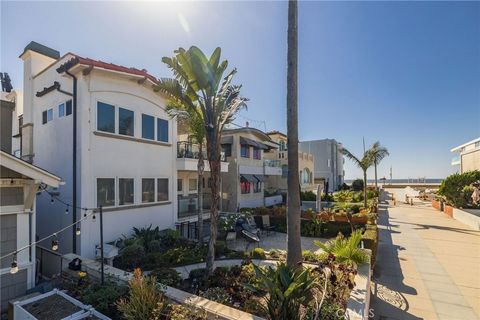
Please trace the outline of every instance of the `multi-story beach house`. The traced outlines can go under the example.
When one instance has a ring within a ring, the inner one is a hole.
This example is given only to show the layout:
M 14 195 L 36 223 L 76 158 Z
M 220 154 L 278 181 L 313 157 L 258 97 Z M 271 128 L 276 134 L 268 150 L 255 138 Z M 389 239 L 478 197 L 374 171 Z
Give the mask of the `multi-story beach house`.
M 41 237 L 72 223 L 82 217 L 93 208 L 103 207 L 104 242 L 109 242 L 131 232 L 132 227 L 153 225 L 162 228 L 174 227 L 176 221 L 177 203 L 177 173 L 176 166 L 177 154 L 176 121 L 170 119 L 165 110 L 165 98 L 151 88 L 158 80 L 144 70 L 130 68 L 87 58 L 71 53 L 60 56 L 58 51 L 31 41 L 20 56 L 24 63 L 24 108 L 22 128 L 22 158 L 61 177 L 66 183 L 53 191 L 67 206 L 46 196 L 40 197 L 38 202 L 37 235 Z M 96 248 L 100 243 L 99 220 L 96 214 L 81 222 L 81 234 L 77 236 L 74 228 L 59 236 L 60 252 L 75 252 L 86 257 L 94 257 L 98 253 Z
M 288 187 L 287 181 L 288 169 L 287 137 L 284 133 L 277 131 L 272 131 L 267 133 L 271 140 L 279 145 L 278 149 L 272 149 L 268 152 L 264 153 L 266 159 L 269 159 L 273 161 L 279 161 L 282 171 L 282 175 L 280 176 L 273 175 L 268 177 L 268 185 L 276 187 L 282 194 L 286 194 Z M 314 159 L 313 155 L 305 152 L 299 151 L 298 155 L 299 163 L 299 174 L 301 191 L 313 191 L 315 187 L 313 176 L 314 170 Z
M 344 158 L 341 152 L 342 144 L 333 139 L 324 139 L 320 140 L 301 141 L 298 148 L 303 152 L 313 155 L 314 159 L 314 175 L 313 173 L 314 184 L 321 184 L 325 189 L 328 185 L 328 191 L 331 192 L 338 190 L 344 181 L 344 171 L 343 167 L 344 163 Z
M 451 149 L 451 152 L 456 153 L 451 162 L 452 166 L 459 166 L 460 173 L 468 172 L 466 171 L 480 170 L 480 137 L 475 139 L 456 147 Z
M 270 137 L 262 131 L 251 127 L 246 126 L 241 128 L 224 130 L 221 143 L 224 156 L 229 165 L 228 172 L 222 173 L 222 188 L 223 210 L 231 211 L 235 211 L 241 208 L 249 208 L 276 205 L 282 203 L 282 196 L 278 194 L 265 193 L 269 188 L 267 180 L 269 176 L 282 176 L 282 171 L 279 160 L 266 159 L 264 155 L 272 149 L 277 149 L 278 145 L 272 141 Z

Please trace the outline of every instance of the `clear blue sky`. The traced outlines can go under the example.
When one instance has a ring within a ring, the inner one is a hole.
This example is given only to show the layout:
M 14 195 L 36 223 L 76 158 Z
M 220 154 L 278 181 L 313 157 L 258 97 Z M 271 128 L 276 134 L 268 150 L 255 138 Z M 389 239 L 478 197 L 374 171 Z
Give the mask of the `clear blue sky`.
M 362 136 L 369 145 L 377 140 L 389 148 L 391 155 L 379 167 L 379 176 L 387 176 L 389 167 L 393 166 L 394 178 L 427 176 L 442 178 L 455 170 L 450 165 L 450 148 L 480 136 L 480 2 L 301 2 L 299 7 L 299 130 L 301 139 L 335 138 L 356 154 L 362 152 Z M 243 94 L 250 99 L 248 111 L 242 111 L 241 116 L 265 122 L 267 130 L 286 130 L 286 50 L 287 2 L 213 2 L 193 3 L 75 2 L 9 2 L 1 1 L 1 71 L 9 72 L 15 87 L 22 87 L 22 64 L 18 56 L 29 41 L 34 40 L 56 49 L 63 53 L 70 51 L 80 55 L 128 66 L 142 68 L 159 77 L 171 75 L 161 62 L 161 58 L 180 46 L 196 45 L 208 53 L 218 46 L 223 48 L 223 57 L 239 70 L 237 82 L 243 84 Z M 360 172 L 347 161 L 346 178 L 360 177 Z M 238 117 L 237 123 L 244 123 L 246 118 Z M 250 122 L 263 129 L 263 125 Z

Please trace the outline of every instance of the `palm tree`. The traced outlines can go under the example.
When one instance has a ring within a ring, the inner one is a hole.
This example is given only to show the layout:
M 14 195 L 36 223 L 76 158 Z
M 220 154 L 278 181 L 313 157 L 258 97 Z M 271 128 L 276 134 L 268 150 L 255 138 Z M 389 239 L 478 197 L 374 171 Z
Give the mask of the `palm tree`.
M 190 138 L 192 138 L 198 145 L 198 152 L 199 150 L 197 168 L 198 203 L 197 208 L 198 220 L 197 224 L 198 230 L 198 243 L 200 247 L 203 243 L 203 198 L 204 194 L 203 187 L 203 177 L 205 165 L 203 149 L 205 138 L 205 128 L 202 120 L 199 116 L 199 112 L 193 112 L 184 106 L 176 104 L 175 101 L 168 101 L 166 110 L 170 117 L 176 118 L 179 123 L 185 125 L 188 129 Z
M 377 166 L 385 157 L 389 156 L 389 152 L 387 148 L 382 146 L 381 146 L 379 140 L 372 145 L 371 149 L 374 159 L 375 179 L 375 189 L 378 190 L 377 179 Z
M 363 173 L 363 177 L 364 183 L 363 187 L 364 203 L 364 207 L 367 208 L 367 172 L 368 168 L 372 166 L 374 162 L 374 158 L 371 149 L 368 150 L 364 152 L 363 156 L 361 159 L 352 154 L 350 151 L 345 148 L 342 148 L 341 151 L 345 156 L 355 163 L 358 167 L 362 169 Z
M 297 84 L 298 46 L 298 12 L 296 0 L 290 0 L 288 7 L 288 42 L 287 65 L 287 127 L 288 169 L 288 179 L 287 208 L 288 212 L 287 217 L 287 264 L 290 266 L 295 266 L 302 261 L 300 230 L 300 195 L 299 188 L 300 184 L 299 177 L 298 148 L 298 129 Z
M 232 121 L 235 115 L 245 104 L 248 99 L 240 96 L 241 85 L 233 85 L 232 80 L 237 71 L 233 69 L 224 78 L 224 73 L 228 65 L 227 59 L 220 62 L 221 48 L 216 48 L 209 59 L 198 47 L 192 46 L 187 50 L 180 48 L 174 52 L 175 56 L 171 58 L 163 56 L 162 60 L 174 73 L 174 79 L 161 79 L 154 89 L 166 95 L 171 103 L 182 106 L 191 113 L 196 113 L 205 129 L 207 156 L 211 173 L 211 189 L 212 193 L 210 235 L 206 263 L 208 274 L 212 274 L 213 270 L 219 213 L 218 207 L 220 199 L 221 135 L 224 127 Z

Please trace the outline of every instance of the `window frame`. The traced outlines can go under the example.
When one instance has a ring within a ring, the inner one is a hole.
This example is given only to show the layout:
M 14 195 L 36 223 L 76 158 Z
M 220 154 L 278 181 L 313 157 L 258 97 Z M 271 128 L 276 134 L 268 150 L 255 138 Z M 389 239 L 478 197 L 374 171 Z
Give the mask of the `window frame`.
M 156 117 L 148 114 L 142 113 L 141 114 L 141 137 L 142 139 L 152 141 L 152 140 L 155 141 L 156 132 L 155 128 L 156 124 L 156 120 L 155 122 Z M 152 129 L 153 130 L 152 134 L 152 138 L 148 138 L 144 136 L 144 118 L 150 118 L 153 120 Z
M 258 181 L 254 183 L 253 189 L 253 193 L 261 193 L 262 189 L 262 182 L 260 181 Z
M 250 158 L 250 146 L 246 144 L 241 144 L 240 147 L 240 156 L 244 158 Z M 245 148 L 246 152 L 245 154 L 244 154 L 242 149 Z
M 183 193 L 183 179 L 179 178 L 177 178 L 177 192 Z
M 251 192 L 251 185 L 250 181 L 241 178 L 240 181 L 240 186 L 241 194 L 250 194 Z
M 116 185 L 117 191 L 117 200 L 116 202 L 118 207 L 126 206 L 136 205 L 135 197 L 136 193 L 135 195 L 135 178 L 131 177 L 119 177 L 117 178 L 118 182 Z M 121 198 L 120 187 L 120 180 L 132 180 L 132 188 L 133 190 L 132 203 L 121 204 L 120 202 Z
M 96 103 L 96 125 L 95 127 L 96 131 L 103 132 L 111 134 L 117 134 L 117 126 L 118 128 L 117 121 L 117 106 L 114 104 L 102 101 L 103 100 L 97 100 Z M 113 132 L 99 129 L 99 104 L 103 104 L 105 105 L 112 106 L 113 108 Z
M 189 178 L 188 181 L 188 192 L 190 193 L 194 193 L 198 192 L 198 178 Z M 195 181 L 195 189 L 191 189 L 191 181 Z
M 152 177 L 142 177 L 141 180 L 140 184 L 141 188 L 141 194 L 140 199 L 142 204 L 148 204 L 155 203 L 156 201 L 156 179 L 158 178 Z M 153 201 L 144 201 L 143 198 L 144 190 L 143 185 L 143 181 L 145 180 L 153 180 Z
M 155 196 L 156 202 L 162 203 L 171 201 L 170 200 L 170 193 L 171 195 L 170 188 L 170 178 L 168 177 L 157 177 L 155 183 Z M 166 180 L 167 182 L 167 199 L 165 200 L 160 200 L 159 197 L 159 191 L 158 184 L 160 180 Z
M 68 116 L 72 114 L 73 110 L 73 103 L 72 99 L 69 99 L 64 102 L 65 104 L 65 116 Z
M 167 143 L 169 143 L 170 138 L 169 129 L 170 128 L 169 121 L 165 119 L 158 117 L 153 117 L 156 118 L 155 124 L 156 128 L 155 127 L 156 131 L 155 138 L 156 136 L 156 141 Z M 160 136 L 160 135 L 162 132 L 160 129 L 160 125 L 161 123 L 165 123 L 166 125 L 166 140 L 162 140 Z
M 98 194 L 99 190 L 98 189 L 98 180 L 100 179 L 104 179 L 113 180 L 114 184 L 113 187 L 114 197 L 113 201 L 113 205 L 105 205 L 107 206 L 102 205 L 102 208 L 111 208 L 116 207 L 117 201 L 117 179 L 113 177 L 96 177 L 95 180 L 95 203 L 97 207 L 100 207 L 99 203 Z
M 118 134 L 122 136 L 136 137 L 135 136 L 135 112 L 132 110 L 123 107 L 119 107 L 118 105 L 118 112 L 116 112 L 116 114 L 118 125 Z M 131 134 L 126 133 L 122 133 L 120 132 L 121 128 L 120 126 L 121 122 L 120 119 L 122 110 L 128 112 L 132 114 L 133 121 L 132 122 L 132 130 Z
M 58 105 L 58 116 L 59 118 L 67 116 L 66 115 L 66 111 L 65 102 L 63 102 Z
M 257 160 L 261 160 L 262 159 L 261 150 L 260 148 L 254 147 L 253 148 L 253 159 Z

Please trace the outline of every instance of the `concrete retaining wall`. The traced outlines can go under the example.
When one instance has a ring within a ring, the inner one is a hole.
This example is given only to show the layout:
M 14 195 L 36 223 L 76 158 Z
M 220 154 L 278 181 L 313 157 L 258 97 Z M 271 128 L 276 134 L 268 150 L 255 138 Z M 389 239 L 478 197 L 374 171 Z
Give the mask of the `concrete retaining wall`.
M 461 209 L 453 208 L 453 218 L 469 226 L 475 230 L 480 231 L 480 210 L 466 209 Z M 479 215 L 477 215 L 473 213 L 477 213 Z M 468 212 L 471 211 L 473 212 Z
M 355 286 L 350 295 L 350 297 L 347 303 L 346 315 L 346 319 L 353 320 L 368 320 L 370 311 L 370 296 L 371 266 L 369 262 L 359 266 L 357 275 L 355 277 Z M 367 249 L 364 249 L 368 251 L 369 255 L 371 255 L 371 251 Z M 367 260 L 370 261 L 370 258 Z

